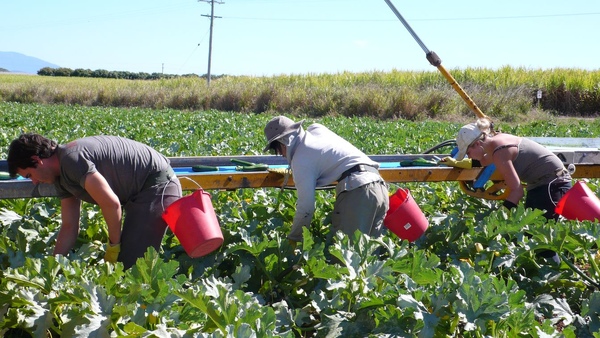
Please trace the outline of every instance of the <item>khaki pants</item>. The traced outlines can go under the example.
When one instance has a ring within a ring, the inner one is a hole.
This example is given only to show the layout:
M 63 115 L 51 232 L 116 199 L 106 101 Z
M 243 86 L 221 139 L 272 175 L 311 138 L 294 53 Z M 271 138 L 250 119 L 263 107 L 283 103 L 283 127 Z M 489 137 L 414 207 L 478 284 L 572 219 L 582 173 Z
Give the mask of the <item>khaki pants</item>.
M 350 191 L 344 191 L 337 196 L 334 206 L 332 218 L 332 225 L 334 233 L 339 230 L 348 235 L 353 235 L 356 230 L 375 238 L 381 236 L 385 229 L 383 224 L 383 220 L 389 208 L 389 195 L 387 185 L 382 181 L 369 183 Z

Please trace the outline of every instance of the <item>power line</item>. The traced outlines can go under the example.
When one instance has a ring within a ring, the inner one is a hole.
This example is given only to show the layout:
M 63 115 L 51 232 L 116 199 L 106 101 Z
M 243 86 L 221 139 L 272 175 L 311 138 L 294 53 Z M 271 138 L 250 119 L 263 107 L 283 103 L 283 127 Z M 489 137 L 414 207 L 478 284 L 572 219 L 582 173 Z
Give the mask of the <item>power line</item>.
M 446 19 L 442 18 L 434 19 L 413 19 L 410 21 L 457 21 L 480 20 L 494 20 L 517 19 L 544 18 L 557 17 L 587 16 L 592 15 L 600 15 L 600 12 L 593 13 L 583 13 L 561 14 L 556 14 L 534 15 L 510 16 L 485 17 L 461 18 L 450 18 Z
M 167 12 L 179 10 L 182 6 L 165 6 L 112 13 L 107 13 L 88 16 L 79 16 L 75 18 L 68 18 L 50 21 L 31 23 L 26 23 L 16 26 L 2 27 L 0 23 L 0 29 L 5 28 L 13 31 L 27 29 L 59 26 L 87 24 L 101 22 L 107 22 L 119 20 L 126 20 L 135 17 L 153 15 L 163 15 Z M 438 18 L 424 18 L 420 19 L 410 18 L 411 22 L 451 21 L 501 20 L 564 17 L 587 16 L 593 16 L 600 15 L 600 12 L 590 12 L 588 13 L 546 14 L 536 15 L 501 16 L 479 17 Z M 300 18 L 276 18 L 254 17 L 224 17 L 215 17 L 236 20 L 275 21 L 323 22 L 378 22 L 397 21 L 392 19 L 322 19 Z M 211 0 L 197 0 L 204 2 L 211 3 Z M 220 4 L 225 3 L 214 1 Z M 210 15 L 202 15 L 208 17 Z M 280 0 L 275 0 L 274 3 Z
M 559 17 L 588 16 L 600 15 L 600 12 L 593 12 L 589 13 L 554 14 L 540 15 L 507 16 L 489 17 L 479 17 L 447 18 L 417 19 L 411 19 L 412 22 L 421 21 L 463 21 L 486 20 L 496 20 L 519 19 L 544 18 Z M 395 21 L 397 20 L 383 19 L 316 19 L 294 18 L 269 18 L 247 17 L 223 17 L 226 19 L 246 20 L 267 21 L 292 21 L 315 22 L 380 22 Z

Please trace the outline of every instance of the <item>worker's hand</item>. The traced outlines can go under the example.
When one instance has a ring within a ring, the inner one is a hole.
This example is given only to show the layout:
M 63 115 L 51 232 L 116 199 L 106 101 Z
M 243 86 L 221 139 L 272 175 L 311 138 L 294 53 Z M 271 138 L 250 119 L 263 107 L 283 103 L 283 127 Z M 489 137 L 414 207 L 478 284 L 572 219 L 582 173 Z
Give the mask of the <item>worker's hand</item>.
M 113 263 L 116 263 L 120 252 L 120 243 L 116 244 L 111 244 L 110 241 L 107 244 L 104 259 L 105 261 Z
M 462 160 L 459 161 L 451 157 L 448 156 L 443 158 L 437 163 L 453 167 L 467 169 L 471 169 L 472 167 L 472 161 L 470 158 L 466 158 Z
M 295 240 L 289 239 L 288 240 L 289 244 L 291 247 L 291 248 L 295 250 L 297 246 L 297 242 Z

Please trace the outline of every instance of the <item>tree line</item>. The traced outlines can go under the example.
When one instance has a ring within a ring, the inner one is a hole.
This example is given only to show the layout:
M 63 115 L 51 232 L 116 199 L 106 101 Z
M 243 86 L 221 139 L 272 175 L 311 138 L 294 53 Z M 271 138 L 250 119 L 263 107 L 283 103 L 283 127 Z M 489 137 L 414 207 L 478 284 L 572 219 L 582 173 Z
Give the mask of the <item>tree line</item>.
M 207 78 L 206 74 L 201 76 L 194 74 L 186 74 L 180 75 L 172 74 L 139 72 L 119 71 L 112 71 L 101 69 L 94 70 L 88 69 L 73 69 L 61 67 L 59 68 L 43 67 L 37 73 L 37 75 L 44 76 L 67 77 L 103 78 L 139 80 L 147 80 L 170 79 L 183 77 L 188 78 Z M 211 79 L 215 79 L 224 76 L 222 75 L 211 75 Z

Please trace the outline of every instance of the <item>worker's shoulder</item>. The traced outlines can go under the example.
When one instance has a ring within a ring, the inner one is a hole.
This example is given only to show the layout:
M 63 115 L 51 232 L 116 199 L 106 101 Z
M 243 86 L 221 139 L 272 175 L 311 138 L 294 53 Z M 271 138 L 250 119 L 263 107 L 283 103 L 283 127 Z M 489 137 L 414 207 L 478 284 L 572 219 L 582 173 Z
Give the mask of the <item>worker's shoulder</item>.
M 313 135 L 326 134 L 333 133 L 330 129 L 323 125 L 318 123 L 314 123 L 307 127 L 307 132 L 313 134 Z

